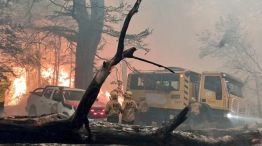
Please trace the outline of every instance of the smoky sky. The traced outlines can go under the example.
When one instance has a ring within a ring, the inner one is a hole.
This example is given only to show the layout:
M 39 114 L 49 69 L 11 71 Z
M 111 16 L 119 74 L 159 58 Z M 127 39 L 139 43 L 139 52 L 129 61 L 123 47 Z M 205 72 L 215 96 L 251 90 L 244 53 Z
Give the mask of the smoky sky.
M 139 55 L 167 66 L 176 66 L 191 69 L 199 72 L 204 71 L 224 71 L 223 60 L 218 58 L 216 59 L 210 57 L 202 59 L 199 58 L 199 49 L 201 46 L 201 41 L 199 41 L 199 34 L 207 30 L 211 31 L 215 30 L 215 26 L 219 19 L 230 16 L 238 18 L 244 31 L 247 33 L 247 37 L 251 44 L 257 51 L 258 56 L 262 56 L 262 49 L 260 48 L 262 44 L 260 39 L 262 35 L 262 25 L 261 11 L 262 1 L 258 0 L 183 0 L 143 0 L 140 9 L 131 22 L 129 32 L 131 33 L 138 32 L 148 27 L 148 28 L 153 29 L 152 35 L 147 38 L 146 42 L 151 50 L 145 57 L 143 51 L 138 52 Z M 137 69 L 156 69 L 153 66 L 142 63 L 143 64 L 131 60 L 131 62 Z M 128 2 L 132 4 L 133 0 L 126 0 Z

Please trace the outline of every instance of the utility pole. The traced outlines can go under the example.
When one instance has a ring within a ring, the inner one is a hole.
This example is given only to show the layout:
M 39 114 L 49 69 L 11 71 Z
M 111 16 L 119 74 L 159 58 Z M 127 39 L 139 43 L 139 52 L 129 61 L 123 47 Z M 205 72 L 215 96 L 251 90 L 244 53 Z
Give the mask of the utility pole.
M 123 90 L 126 91 L 127 83 L 127 67 L 126 62 L 122 62 L 122 82 Z
M 127 66 L 126 62 L 122 61 L 121 65 L 122 67 L 122 87 L 123 91 L 126 91 L 127 83 Z M 124 2 L 124 0 L 120 0 L 119 3 L 119 5 Z M 120 25 L 119 27 L 121 28 L 123 26 Z M 119 15 L 121 15 L 120 13 Z

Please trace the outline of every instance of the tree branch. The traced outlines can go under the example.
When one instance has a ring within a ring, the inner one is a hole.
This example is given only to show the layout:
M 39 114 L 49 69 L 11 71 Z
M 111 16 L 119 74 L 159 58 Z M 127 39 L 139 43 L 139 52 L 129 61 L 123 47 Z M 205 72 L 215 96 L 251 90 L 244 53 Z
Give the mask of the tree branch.
M 187 118 L 186 116 L 189 111 L 189 107 L 185 107 L 174 119 L 173 121 L 168 124 L 168 126 L 164 126 L 164 127 L 159 129 L 156 131 L 156 135 L 160 135 L 166 137 L 169 135 L 171 135 L 171 134 L 180 124 L 184 122 Z
M 137 39 L 142 39 L 146 37 L 152 33 L 152 30 L 149 30 L 148 28 L 144 30 L 137 34 L 126 34 L 126 37 L 125 38 L 130 40 Z M 119 37 L 120 34 L 121 33 L 111 28 L 105 28 L 107 29 L 103 30 L 103 33 L 107 34 L 114 37 Z
M 176 73 L 171 69 L 169 68 L 159 64 L 146 60 L 145 59 L 133 56 L 134 57 L 130 57 L 144 62 L 146 62 L 152 64 L 156 66 L 164 68 L 173 73 Z
M 127 30 L 131 19 L 133 15 L 137 12 L 138 12 L 138 9 L 141 2 L 141 0 L 137 0 L 134 6 L 129 12 L 124 22 L 119 38 L 118 44 L 117 51 L 115 55 L 116 60 L 113 63 L 113 65 L 117 64 L 122 59 L 122 55 L 124 48 L 124 42 Z
M 87 122 L 87 116 L 89 112 L 91 107 L 96 99 L 100 89 L 103 83 L 107 77 L 110 73 L 111 68 L 118 63 L 123 59 L 124 41 L 127 29 L 128 29 L 129 23 L 132 17 L 138 10 L 141 0 L 137 0 L 134 6 L 130 11 L 125 20 L 124 24 L 122 28 L 121 34 L 120 36 L 116 54 L 115 55 L 111 60 L 104 62 L 102 68 L 96 74 L 94 78 L 90 84 L 83 97 L 81 100 L 79 105 L 75 113 L 71 118 L 73 124 L 76 129 L 77 129 L 81 128 L 83 124 Z
M 39 27 L 41 28 L 35 27 L 36 31 L 37 30 L 50 32 L 56 35 L 61 36 L 72 42 L 76 42 L 77 38 L 76 37 L 77 32 L 75 30 L 62 26 L 46 26 L 42 27 Z

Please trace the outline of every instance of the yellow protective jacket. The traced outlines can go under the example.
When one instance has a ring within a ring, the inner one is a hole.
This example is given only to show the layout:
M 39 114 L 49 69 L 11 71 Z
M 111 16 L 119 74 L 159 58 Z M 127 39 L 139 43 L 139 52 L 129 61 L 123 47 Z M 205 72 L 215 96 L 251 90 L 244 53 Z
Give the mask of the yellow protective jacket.
M 122 108 L 122 120 L 126 122 L 131 122 L 135 120 L 135 116 L 136 112 L 138 109 L 137 105 L 135 101 L 131 99 L 126 99 L 123 101 Z
M 0 103 L 3 103 L 5 100 L 5 94 L 9 86 L 9 82 L 5 80 L 1 81 L 0 82 Z
M 110 117 L 111 116 L 115 116 L 120 114 L 121 112 L 121 107 L 120 103 L 116 100 L 113 99 L 109 101 L 106 105 L 105 111 L 108 115 Z

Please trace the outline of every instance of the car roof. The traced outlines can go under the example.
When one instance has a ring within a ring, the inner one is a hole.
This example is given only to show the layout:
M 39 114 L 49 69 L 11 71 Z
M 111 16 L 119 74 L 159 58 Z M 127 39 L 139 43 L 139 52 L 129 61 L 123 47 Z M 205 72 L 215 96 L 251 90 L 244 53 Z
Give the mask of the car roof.
M 73 91 L 83 91 L 84 93 L 85 90 L 77 88 L 73 88 L 62 86 L 47 86 L 44 88 L 49 89 L 61 89 L 62 87 L 62 90 Z
M 65 87 L 67 88 L 63 88 L 63 90 L 72 91 L 85 91 L 85 90 L 77 88 L 73 88 Z

